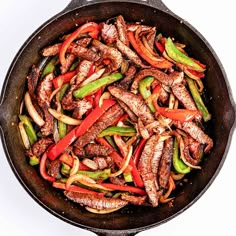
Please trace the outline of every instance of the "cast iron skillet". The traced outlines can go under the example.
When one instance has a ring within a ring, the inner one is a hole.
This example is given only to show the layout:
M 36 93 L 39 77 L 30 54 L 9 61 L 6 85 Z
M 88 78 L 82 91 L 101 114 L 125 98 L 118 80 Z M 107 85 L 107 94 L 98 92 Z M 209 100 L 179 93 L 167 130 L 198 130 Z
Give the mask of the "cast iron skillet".
M 72 0 L 65 10 L 52 18 L 32 34 L 19 51 L 11 65 L 5 80 L 1 96 L 0 111 L 1 131 L 3 146 L 10 165 L 17 178 L 29 194 L 43 207 L 48 211 L 59 218 L 71 224 L 94 232 L 100 235 L 134 235 L 141 231 L 164 223 L 181 213 L 194 203 L 207 189 L 211 184 L 220 170 L 226 157 L 229 147 L 235 121 L 235 113 L 234 104 L 225 72 L 218 58 L 212 48 L 200 33 L 189 24 L 168 10 L 161 0 L 124 0 L 120 1 L 114 0 L 101 1 L 97 0 L 90 1 L 86 0 Z M 171 36 L 188 45 L 188 53 L 208 66 L 205 86 L 212 101 L 209 105 L 212 118 L 209 131 L 214 140 L 214 147 L 211 153 L 205 158 L 202 170 L 193 172 L 188 179 L 191 184 L 187 184 L 180 189 L 174 202 L 174 206 L 170 208 L 167 204 L 156 208 L 129 206 L 118 212 L 106 215 L 96 215 L 88 212 L 74 203 L 65 200 L 63 194 L 52 187 L 38 175 L 37 171 L 28 164 L 24 154 L 24 148 L 17 127 L 17 116 L 25 88 L 25 79 L 31 65 L 38 62 L 40 49 L 49 44 L 68 30 L 87 21 L 102 21 L 120 14 L 124 15 L 125 19 L 133 22 L 143 20 L 145 24 L 155 26 L 167 36 Z

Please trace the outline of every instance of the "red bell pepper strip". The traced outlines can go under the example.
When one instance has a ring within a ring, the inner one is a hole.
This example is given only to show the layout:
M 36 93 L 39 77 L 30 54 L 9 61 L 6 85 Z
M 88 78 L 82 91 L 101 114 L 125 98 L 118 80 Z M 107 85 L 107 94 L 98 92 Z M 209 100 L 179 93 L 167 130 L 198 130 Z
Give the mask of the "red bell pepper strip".
M 48 153 L 48 157 L 52 160 L 56 159 L 63 151 L 66 148 L 74 142 L 78 137 L 82 135 L 98 120 L 109 107 L 113 106 L 116 102 L 113 100 L 105 99 L 102 104 L 101 107 L 97 106 L 82 122 L 82 123 L 71 131 L 53 147 Z
M 97 39 L 99 31 L 99 26 L 97 23 L 93 22 L 90 22 L 86 23 L 81 26 L 76 30 L 68 36 L 68 37 L 63 43 L 60 50 L 59 55 L 60 62 L 62 66 L 64 66 L 66 65 L 66 61 L 65 56 L 67 50 L 71 43 L 81 34 L 85 33 L 89 33 L 89 34 L 92 38 L 96 38 Z
M 135 165 L 137 166 L 139 160 L 142 152 L 147 140 L 146 139 L 142 139 L 139 143 L 133 154 L 132 159 Z
M 95 73 L 96 67 L 94 64 L 92 64 L 87 75 L 87 78 L 91 76 L 91 75 Z
M 41 158 L 40 162 L 40 166 L 39 167 L 41 176 L 46 180 L 51 182 L 55 182 L 56 179 L 53 177 L 49 175 L 48 174 L 46 168 L 46 162 L 48 155 L 47 156 L 47 151 L 45 151 L 45 152 Z
M 155 44 L 158 50 L 162 53 L 165 51 L 165 46 L 164 48 L 163 44 L 159 43 L 161 42 L 156 41 Z
M 122 122 L 127 118 L 130 116 L 127 114 L 125 114 L 123 115 L 122 116 L 118 121 L 119 122 L 117 123 Z
M 190 73 L 194 76 L 195 76 L 199 78 L 204 78 L 205 76 L 206 75 L 202 72 L 199 72 L 191 69 L 187 69 L 189 73 Z
M 202 113 L 198 110 L 194 110 L 180 109 L 171 109 L 163 107 L 160 107 L 157 103 L 156 99 L 153 99 L 153 103 L 155 107 L 157 112 L 155 113 L 160 114 L 168 118 L 182 122 L 188 122 L 193 120 L 196 116 L 197 115 Z
M 53 79 L 53 81 L 52 81 L 55 88 L 59 88 L 60 87 L 66 83 L 70 82 L 71 79 L 76 75 L 76 71 L 70 71 L 72 72 L 68 72 Z
M 94 104 L 94 108 L 98 106 L 99 105 L 99 101 L 101 97 L 103 89 L 101 88 L 95 93 Z
M 127 34 L 129 40 L 133 47 L 141 57 L 154 67 L 162 69 L 163 68 L 170 68 L 172 65 L 172 63 L 165 59 L 161 57 L 162 58 L 157 58 L 152 55 L 149 54 L 147 50 L 144 46 L 141 49 L 136 40 L 133 32 L 129 31 Z
M 110 183 L 102 183 L 101 185 L 104 187 L 114 190 L 123 191 L 127 192 L 134 193 L 145 196 L 146 195 L 147 195 L 145 191 L 142 189 L 136 187 L 123 185 L 118 185 Z
M 74 192 L 87 193 L 94 195 L 96 195 L 103 196 L 104 194 L 105 193 L 101 193 L 97 192 L 87 189 L 77 186 L 73 185 L 69 186 L 68 190 L 67 188 L 66 190 L 66 184 L 64 183 L 57 182 L 53 182 L 52 186 L 56 188 L 65 190 Z

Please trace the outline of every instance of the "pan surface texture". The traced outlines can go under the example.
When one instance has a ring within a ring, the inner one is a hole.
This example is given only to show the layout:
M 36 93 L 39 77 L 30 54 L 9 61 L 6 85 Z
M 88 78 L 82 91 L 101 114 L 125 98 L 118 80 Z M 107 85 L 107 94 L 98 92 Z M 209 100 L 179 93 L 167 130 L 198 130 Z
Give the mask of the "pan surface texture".
M 175 217 L 192 205 L 207 189 L 211 184 L 220 170 L 228 152 L 235 122 L 235 109 L 226 74 L 216 54 L 202 35 L 186 22 L 168 10 L 160 0 L 138 1 L 131 0 L 121 1 L 85 1 L 73 0 L 66 9 L 48 21 L 32 34 L 19 51 L 11 65 L 3 85 L 0 107 L 0 113 L 1 131 L 3 147 L 9 163 L 17 178 L 32 198 L 49 212 L 68 223 L 101 235 L 133 235 L 139 232 L 159 225 Z M 172 208 L 166 205 L 156 208 L 128 207 L 108 215 L 93 215 L 70 201 L 66 201 L 62 193 L 52 188 L 47 182 L 43 181 L 34 168 L 30 167 L 25 159 L 24 150 L 17 128 L 17 117 L 21 100 L 24 92 L 25 78 L 32 63 L 36 63 L 39 58 L 39 50 L 72 28 L 87 21 L 102 21 L 122 13 L 127 21 L 138 21 L 143 20 L 145 24 L 156 26 L 166 35 L 173 37 L 188 45 L 189 53 L 208 66 L 205 88 L 208 90 L 209 106 L 213 118 L 210 124 L 210 134 L 213 138 L 215 145 L 210 154 L 206 156 L 201 171 L 194 171 L 189 177 L 188 183 L 180 190 Z M 195 222 L 195 228 L 200 222 Z M 216 205 L 220 204 L 218 198 Z M 41 228 L 40 221 L 38 224 Z

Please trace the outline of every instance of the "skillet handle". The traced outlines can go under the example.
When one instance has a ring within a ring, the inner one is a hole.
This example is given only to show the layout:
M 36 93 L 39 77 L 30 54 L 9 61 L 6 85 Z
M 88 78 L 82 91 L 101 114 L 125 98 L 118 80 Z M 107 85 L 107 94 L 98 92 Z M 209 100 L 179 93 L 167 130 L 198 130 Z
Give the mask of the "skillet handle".
M 91 5 L 95 3 L 100 3 L 117 2 L 122 2 L 122 0 L 71 0 L 71 1 L 64 10 L 64 11 L 68 11 L 73 10 L 77 8 L 78 8 Z M 142 4 L 153 7 L 166 12 L 170 11 L 162 1 L 163 0 L 127 0 L 124 2 L 131 3 L 137 3 Z

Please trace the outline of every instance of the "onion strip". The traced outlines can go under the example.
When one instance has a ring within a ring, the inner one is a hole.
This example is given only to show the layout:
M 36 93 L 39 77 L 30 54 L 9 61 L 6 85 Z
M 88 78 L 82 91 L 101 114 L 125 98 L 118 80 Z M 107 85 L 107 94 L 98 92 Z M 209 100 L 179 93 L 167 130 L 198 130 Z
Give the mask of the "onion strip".
M 70 171 L 70 176 L 71 176 L 75 174 L 79 171 L 80 162 L 78 157 L 72 152 L 73 161 L 73 165 Z
M 64 123 L 70 125 L 77 125 L 81 124 L 82 121 L 80 120 L 78 120 L 63 114 L 59 112 L 58 111 L 51 108 L 48 109 L 48 110 L 51 115 L 58 120 L 59 120 Z
M 118 172 L 112 173 L 111 172 L 110 177 L 115 177 L 123 173 L 126 168 L 128 165 L 132 156 L 133 148 L 132 146 L 129 146 L 127 155 L 125 159 L 124 165 L 119 169 L 121 170 L 116 171 Z
M 26 149 L 29 149 L 30 147 L 30 142 L 27 134 L 25 130 L 23 122 L 21 120 L 18 125 L 19 129 L 22 139 L 24 145 Z
M 124 207 L 125 206 L 123 206 L 116 208 L 101 209 L 97 210 L 99 209 L 96 209 L 86 206 L 85 209 L 92 213 L 99 214 L 105 214 L 113 212 L 118 210 Z
M 105 68 L 103 68 L 94 73 L 86 79 L 80 84 L 80 87 L 82 87 L 98 79 L 102 76 L 105 71 Z
M 36 110 L 32 103 L 31 96 L 30 98 L 29 92 L 26 92 L 25 95 L 24 99 L 27 110 L 30 116 L 37 125 L 41 127 L 45 124 L 45 122 Z

